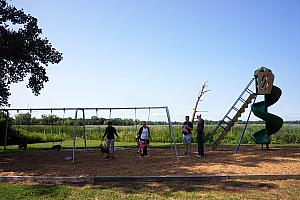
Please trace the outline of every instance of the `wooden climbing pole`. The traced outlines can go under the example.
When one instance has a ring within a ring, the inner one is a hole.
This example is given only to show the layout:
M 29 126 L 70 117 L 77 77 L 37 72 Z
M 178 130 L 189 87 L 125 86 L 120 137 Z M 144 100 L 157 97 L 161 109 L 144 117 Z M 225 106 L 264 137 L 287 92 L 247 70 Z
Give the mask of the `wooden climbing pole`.
M 199 92 L 196 102 L 195 106 L 193 110 L 193 113 L 191 119 L 192 123 L 194 122 L 195 116 L 197 112 L 201 112 L 199 111 L 197 111 L 197 109 L 198 105 L 201 100 L 202 97 L 205 93 L 211 91 L 206 89 L 207 87 L 207 80 L 202 86 L 200 91 Z

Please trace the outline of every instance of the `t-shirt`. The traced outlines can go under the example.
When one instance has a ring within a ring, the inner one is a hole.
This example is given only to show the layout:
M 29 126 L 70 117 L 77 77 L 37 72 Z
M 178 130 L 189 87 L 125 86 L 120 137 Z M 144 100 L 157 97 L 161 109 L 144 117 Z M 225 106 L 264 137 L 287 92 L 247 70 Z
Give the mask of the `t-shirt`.
M 197 133 L 199 134 L 203 133 L 204 127 L 204 121 L 205 120 L 201 119 L 198 121 L 197 128 Z
M 148 140 L 149 136 L 148 128 L 144 128 L 143 126 L 141 137 L 141 139 Z
M 107 127 L 105 131 L 104 137 L 107 136 L 107 139 L 114 139 L 114 135 L 118 136 L 115 128 L 111 126 L 109 127 Z
M 149 127 L 141 127 L 139 130 L 138 135 L 138 139 L 142 139 L 147 140 L 150 138 L 150 131 Z M 141 135 L 144 134 L 144 136 Z M 143 138 L 148 138 L 146 139 Z M 146 131 L 147 129 L 147 133 Z
M 193 124 L 189 121 L 188 122 L 186 121 L 184 122 L 183 123 L 182 130 L 183 134 L 188 135 L 186 134 L 191 134 L 191 129 L 193 128 Z M 185 127 L 187 126 L 190 128 Z

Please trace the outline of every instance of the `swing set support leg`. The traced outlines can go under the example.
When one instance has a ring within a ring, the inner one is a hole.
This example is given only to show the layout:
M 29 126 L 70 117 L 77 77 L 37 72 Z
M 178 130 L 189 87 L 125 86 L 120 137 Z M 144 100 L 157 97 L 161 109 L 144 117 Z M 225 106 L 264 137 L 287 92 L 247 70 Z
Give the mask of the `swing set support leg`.
M 8 128 L 9 122 L 8 124 L 9 120 L 9 111 L 6 111 L 7 115 L 6 116 L 6 124 L 5 133 L 4 148 L 4 152 L 6 152 L 7 141 L 8 133 Z
M 175 139 L 174 135 L 174 131 L 172 127 L 171 120 L 168 107 L 166 105 L 166 110 L 168 121 L 170 136 L 171 136 L 170 141 L 171 141 L 171 145 L 172 151 L 174 147 L 174 149 L 176 156 L 177 161 L 179 161 L 179 158 L 177 148 Z

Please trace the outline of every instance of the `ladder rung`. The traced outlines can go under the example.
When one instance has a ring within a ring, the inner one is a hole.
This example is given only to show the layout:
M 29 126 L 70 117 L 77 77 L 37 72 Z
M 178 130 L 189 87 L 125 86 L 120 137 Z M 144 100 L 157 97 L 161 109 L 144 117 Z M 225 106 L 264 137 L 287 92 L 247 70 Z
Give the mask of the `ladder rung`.
M 224 117 L 227 118 L 230 120 L 232 120 L 230 117 L 226 116 Z
M 250 94 L 253 94 L 253 91 L 248 88 L 247 89 L 246 91 Z
M 224 123 L 230 126 L 230 123 L 227 122 L 223 120 Z
M 238 111 L 240 110 L 235 107 L 232 107 L 232 109 L 236 110 L 234 111 Z
M 219 126 L 225 130 L 226 130 L 225 126 L 224 128 L 220 123 Z
M 238 99 L 244 103 L 247 101 L 242 98 Z

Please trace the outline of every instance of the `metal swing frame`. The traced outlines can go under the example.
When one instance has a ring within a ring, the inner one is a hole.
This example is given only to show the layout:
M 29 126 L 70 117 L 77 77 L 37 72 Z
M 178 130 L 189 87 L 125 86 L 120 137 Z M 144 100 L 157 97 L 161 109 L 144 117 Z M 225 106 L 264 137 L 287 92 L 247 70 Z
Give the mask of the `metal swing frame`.
M 75 112 L 74 125 L 73 146 L 73 150 L 72 157 L 73 163 L 75 163 L 75 153 L 76 139 L 76 135 L 77 121 L 78 111 L 82 111 L 83 115 L 84 129 L 84 149 L 86 152 L 86 135 L 85 110 L 109 110 L 110 112 L 110 116 L 109 116 L 111 119 L 111 114 L 112 110 L 130 110 L 134 109 L 135 111 L 135 116 L 136 114 L 136 110 L 142 110 L 149 109 L 148 119 L 149 121 L 150 110 L 153 109 L 163 109 L 166 111 L 166 115 L 168 123 L 170 138 L 171 149 L 175 152 L 175 155 L 178 162 L 180 160 L 179 159 L 174 132 L 172 125 L 171 119 L 168 106 L 162 106 L 160 107 L 118 107 L 104 108 L 98 107 L 90 108 L 92 107 L 84 108 L 2 108 L 0 109 L 2 112 L 6 112 L 6 126 L 5 133 L 4 148 L 4 152 L 6 151 L 8 134 L 9 116 L 9 112 L 12 111 L 23 111 L 27 110 L 31 111 L 38 110 L 38 111 L 45 110 L 61 110 L 65 112 L 67 110 L 74 110 Z

